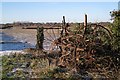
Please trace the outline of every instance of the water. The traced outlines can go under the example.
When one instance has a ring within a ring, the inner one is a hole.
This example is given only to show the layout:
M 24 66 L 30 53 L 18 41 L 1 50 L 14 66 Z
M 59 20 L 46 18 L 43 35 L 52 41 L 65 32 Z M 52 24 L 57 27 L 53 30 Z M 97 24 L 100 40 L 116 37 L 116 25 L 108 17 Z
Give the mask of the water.
M 22 50 L 26 48 L 31 48 L 36 47 L 27 43 L 20 42 L 19 40 L 15 40 L 14 37 L 9 36 L 3 33 L 0 33 L 0 41 L 4 41 L 5 43 L 0 43 L 0 51 L 13 50 Z M 11 43 L 7 43 L 8 41 Z M 15 42 L 12 42 L 13 40 Z M 11 41 L 11 42 L 10 42 L 10 41 Z

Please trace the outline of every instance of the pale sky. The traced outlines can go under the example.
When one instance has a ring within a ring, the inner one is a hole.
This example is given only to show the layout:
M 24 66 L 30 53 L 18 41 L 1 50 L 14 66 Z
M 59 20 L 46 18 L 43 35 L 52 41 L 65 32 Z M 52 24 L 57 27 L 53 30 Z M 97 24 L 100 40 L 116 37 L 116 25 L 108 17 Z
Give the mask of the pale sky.
M 88 16 L 88 21 L 91 22 L 101 22 L 110 21 L 110 11 L 117 10 L 118 8 L 118 2 L 2 2 L 0 4 L 2 8 L 2 12 L 0 14 L 2 18 L 2 23 L 9 23 L 17 21 L 22 21 L 39 22 L 61 22 L 62 20 L 62 16 L 66 16 L 66 21 L 69 22 L 83 22 L 84 20 L 84 14 L 87 14 Z

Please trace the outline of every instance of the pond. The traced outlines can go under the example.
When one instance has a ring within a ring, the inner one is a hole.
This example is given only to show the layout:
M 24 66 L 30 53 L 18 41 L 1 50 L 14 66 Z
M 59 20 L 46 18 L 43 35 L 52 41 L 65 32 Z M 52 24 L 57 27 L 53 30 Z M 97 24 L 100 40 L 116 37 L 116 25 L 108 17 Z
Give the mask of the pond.
M 6 35 L 5 33 L 0 32 L 0 51 L 13 50 L 22 50 L 26 48 L 34 48 L 35 46 L 28 44 L 30 43 L 24 42 L 24 43 L 19 41 L 19 40 L 14 39 L 14 37 Z

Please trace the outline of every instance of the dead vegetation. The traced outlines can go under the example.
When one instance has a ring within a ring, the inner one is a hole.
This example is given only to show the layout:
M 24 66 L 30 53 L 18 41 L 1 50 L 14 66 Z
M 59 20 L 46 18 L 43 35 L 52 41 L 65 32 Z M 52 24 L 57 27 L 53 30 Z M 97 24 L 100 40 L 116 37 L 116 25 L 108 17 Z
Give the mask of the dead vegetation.
M 34 53 L 35 57 L 42 58 L 47 58 L 49 66 L 54 65 L 58 68 L 55 69 L 51 71 L 52 75 L 48 77 L 56 78 L 56 76 L 62 76 L 59 78 L 68 78 L 64 76 L 67 74 L 72 76 L 72 78 L 78 79 L 85 78 L 86 80 L 86 76 L 94 79 L 99 78 L 104 79 L 102 78 L 108 79 L 106 78 L 113 79 L 111 78 L 118 79 L 119 75 L 119 70 L 120 66 L 119 61 L 120 58 L 119 55 L 115 54 L 113 54 L 111 46 L 112 35 L 110 30 L 107 28 L 98 24 L 87 24 L 87 20 L 86 20 L 85 21 L 84 25 L 76 25 L 76 29 L 70 29 L 69 26 L 71 26 L 67 23 L 65 23 L 65 17 L 63 17 L 63 23 L 62 28 L 60 33 L 60 37 L 52 41 L 49 51 L 44 51 L 42 52 L 38 50 L 29 50 L 33 52 L 30 53 Z M 84 18 L 87 19 L 87 16 Z M 49 73 L 45 75 L 47 75 L 50 73 L 48 72 Z M 56 71 L 57 69 L 57 73 Z
M 87 21 L 85 20 L 85 22 L 84 26 L 78 26 L 79 28 L 78 30 L 74 32 L 69 29 L 68 28 L 69 25 L 65 23 L 65 17 L 63 17 L 63 23 L 62 28 L 61 35 L 58 39 L 54 40 L 52 46 L 50 50 L 52 51 L 56 49 L 55 47 L 57 46 L 58 47 L 57 49 L 61 51 L 61 55 L 59 58 L 58 64 L 57 65 L 62 68 L 66 68 L 70 70 L 73 74 L 77 73 L 80 74 L 85 72 L 87 74 L 91 74 L 93 78 L 97 77 L 97 78 L 101 77 L 100 78 L 104 77 L 105 78 L 118 78 L 118 76 L 114 74 L 117 74 L 119 69 L 119 62 L 119 58 L 117 58 L 118 61 L 115 61 L 116 59 L 114 55 L 113 54 L 111 49 L 111 45 L 110 41 L 112 40 L 112 36 L 110 30 L 105 27 L 97 24 L 93 24 L 87 25 Z M 87 16 L 84 17 L 86 17 L 85 19 L 87 19 Z
M 119 55 L 115 54 L 113 54 L 111 46 L 112 35 L 110 30 L 105 27 L 98 24 L 91 24 L 87 25 L 87 21 L 85 19 L 85 22 L 84 26 L 77 25 L 77 29 L 73 30 L 70 29 L 68 24 L 65 23 L 65 17 L 63 17 L 63 22 L 62 29 L 60 35 L 61 36 L 53 41 L 52 42 L 52 43 L 49 51 L 43 51 L 45 52 L 44 56 L 43 54 L 40 55 L 38 50 L 37 54 L 38 53 L 37 57 L 40 58 L 47 58 L 49 63 L 49 66 L 54 65 L 58 67 L 58 73 L 53 71 L 51 71 L 55 74 L 50 77 L 55 77 L 56 74 L 57 76 L 59 72 L 63 71 L 63 73 L 58 75 L 65 75 L 66 73 L 73 76 L 73 79 L 75 75 L 78 79 L 80 78 L 88 76 L 90 78 L 95 78 L 93 79 L 99 78 L 103 79 L 104 78 L 108 79 L 106 78 L 113 79 L 111 78 L 118 79 L 119 75 L 119 70 L 120 66 L 119 59 L 120 59 Z M 35 53 L 35 51 L 32 52 Z M 86 19 L 88 18 L 84 18 Z M 56 72 L 56 69 L 55 70 Z

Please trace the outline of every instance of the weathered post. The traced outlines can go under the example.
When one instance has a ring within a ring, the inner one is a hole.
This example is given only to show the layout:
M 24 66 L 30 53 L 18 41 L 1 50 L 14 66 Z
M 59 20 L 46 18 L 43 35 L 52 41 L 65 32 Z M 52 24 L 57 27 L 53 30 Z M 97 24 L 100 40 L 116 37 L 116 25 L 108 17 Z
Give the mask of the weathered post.
M 84 27 L 88 26 L 87 25 L 87 14 L 85 14 L 85 16 Z
M 61 38 L 63 35 L 63 34 L 65 27 L 66 23 L 65 22 L 65 16 L 63 16 L 62 25 L 62 29 L 60 35 L 61 33 Z M 66 30 L 65 29 L 65 31 L 66 31 Z
M 37 30 L 37 40 L 36 49 L 43 49 L 44 34 L 43 35 L 44 28 L 42 27 L 38 27 Z
M 63 16 L 63 22 L 62 20 L 63 24 L 64 28 L 65 27 L 65 23 L 66 25 L 65 20 L 65 16 Z
M 85 14 L 84 26 L 84 34 L 83 37 L 86 33 L 87 23 L 87 14 Z

